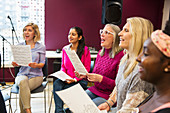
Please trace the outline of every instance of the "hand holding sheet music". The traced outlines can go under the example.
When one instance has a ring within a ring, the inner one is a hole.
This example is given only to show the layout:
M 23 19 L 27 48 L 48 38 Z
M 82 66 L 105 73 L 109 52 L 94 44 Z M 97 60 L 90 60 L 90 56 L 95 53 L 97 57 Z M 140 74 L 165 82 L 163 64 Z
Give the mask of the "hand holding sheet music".
M 11 45 L 11 48 L 14 60 L 18 65 L 24 66 L 28 66 L 28 64 L 32 62 L 32 58 L 30 45 Z
M 60 79 L 60 80 L 65 81 L 67 80 L 65 79 L 74 79 L 72 78 L 64 72 L 62 71 L 58 71 L 54 73 L 53 73 L 50 75 L 48 76 L 53 76 Z
M 86 69 L 79 58 L 75 51 L 67 50 L 66 51 L 66 52 L 75 69 L 79 74 L 86 75 L 86 73 L 88 73 Z
M 65 89 L 61 91 L 56 91 L 56 92 L 59 96 L 64 102 L 64 104 L 65 102 L 68 107 L 69 105 L 70 110 L 74 113 L 107 113 L 107 111 L 106 110 L 100 111 L 95 104 L 86 93 L 82 87 L 81 88 L 80 84 L 76 84 L 78 85 L 75 85 L 69 88 Z

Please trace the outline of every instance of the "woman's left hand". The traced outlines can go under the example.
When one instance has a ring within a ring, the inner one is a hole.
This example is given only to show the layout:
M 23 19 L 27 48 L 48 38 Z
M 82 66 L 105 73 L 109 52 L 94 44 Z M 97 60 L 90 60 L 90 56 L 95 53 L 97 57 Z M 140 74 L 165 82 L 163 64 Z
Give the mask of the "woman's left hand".
M 110 108 L 109 105 L 105 102 L 103 103 L 98 106 L 99 110 L 105 110 L 109 111 Z
M 77 82 L 73 79 L 66 79 L 66 81 L 65 82 L 69 84 L 74 83 L 72 82 Z
M 76 76 L 77 77 L 82 79 L 87 77 L 86 76 L 86 75 L 79 74 L 77 71 L 74 71 L 74 72 Z
M 101 82 L 103 78 L 103 76 L 98 74 L 91 73 L 87 73 L 87 79 L 91 82 Z
M 28 65 L 33 68 L 37 68 L 37 63 L 35 62 L 31 62 L 33 63 L 29 63 Z

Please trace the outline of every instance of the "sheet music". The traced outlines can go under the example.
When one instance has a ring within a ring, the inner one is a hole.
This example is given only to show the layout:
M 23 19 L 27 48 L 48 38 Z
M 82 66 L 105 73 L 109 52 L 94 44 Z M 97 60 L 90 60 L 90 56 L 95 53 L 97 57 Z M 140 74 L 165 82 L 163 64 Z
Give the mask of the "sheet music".
M 70 110 L 74 113 L 107 113 L 107 111 L 106 110 L 102 111 L 99 110 L 95 104 L 86 93 L 82 87 L 81 88 L 80 84 L 77 84 L 73 86 L 64 90 L 60 91 L 56 91 L 56 92 L 59 96 L 64 102 L 64 104 L 65 102 L 68 107 L 69 105 Z
M 67 50 L 66 51 L 66 52 L 75 69 L 79 74 L 87 75 L 85 74 L 88 73 L 86 69 L 79 58 L 75 51 Z
M 18 65 L 24 66 L 28 66 L 28 64 L 32 62 L 32 58 L 30 45 L 11 45 L 11 48 L 14 60 Z
M 53 73 L 50 75 L 48 76 L 53 76 L 60 79 L 60 80 L 65 81 L 67 80 L 65 79 L 74 79 L 72 78 L 64 72 L 62 71 L 58 71 L 54 73 Z

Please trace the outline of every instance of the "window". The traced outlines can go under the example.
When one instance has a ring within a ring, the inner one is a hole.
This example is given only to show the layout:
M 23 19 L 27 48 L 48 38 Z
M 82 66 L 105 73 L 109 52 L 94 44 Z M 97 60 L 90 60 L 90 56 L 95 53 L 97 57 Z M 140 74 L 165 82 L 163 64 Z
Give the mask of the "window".
M 22 37 L 23 32 L 22 31 L 24 26 L 29 23 L 32 22 L 38 25 L 41 35 L 41 43 L 45 44 L 44 43 L 45 19 L 45 0 L 4 0 L 0 0 L 0 22 L 0 35 L 4 37 L 7 41 L 4 41 L 4 58 L 5 64 L 10 64 L 12 59 L 11 56 L 12 56 L 10 50 L 10 45 L 9 43 L 16 45 L 21 42 L 23 42 L 23 35 Z M 2 37 L 0 37 L 0 44 L 1 60 L 3 60 L 3 44 Z M 12 33 L 12 23 L 13 25 L 15 30 L 16 31 Z

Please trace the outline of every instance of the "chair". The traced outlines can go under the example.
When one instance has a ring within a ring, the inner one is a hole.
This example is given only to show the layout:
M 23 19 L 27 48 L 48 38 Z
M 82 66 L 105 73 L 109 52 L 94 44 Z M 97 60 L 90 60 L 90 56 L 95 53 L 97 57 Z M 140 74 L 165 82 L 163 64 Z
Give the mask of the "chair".
M 92 73 L 94 67 L 95 61 L 93 59 L 91 62 L 91 65 L 89 73 Z
M 31 94 L 37 93 L 44 92 L 44 105 L 45 109 L 44 107 L 45 113 L 46 113 L 46 90 L 45 89 L 47 85 L 48 81 L 46 81 L 46 79 L 48 75 L 48 65 L 47 67 L 48 63 L 48 59 L 46 57 L 45 62 L 45 64 L 43 68 L 42 67 L 43 75 L 43 82 L 40 86 L 35 89 L 31 91 Z M 17 94 L 19 93 L 19 87 L 15 84 L 14 84 L 11 89 L 10 96 L 11 98 L 12 94 L 12 93 Z M 19 67 L 15 67 L 14 70 L 15 70 L 15 74 L 16 76 L 19 71 Z
M 2 96 L 4 100 L 4 102 L 9 101 L 9 105 L 8 103 L 9 107 L 9 113 L 11 110 L 11 113 L 12 113 L 12 110 L 10 102 L 10 95 L 9 97 L 8 93 L 2 93 Z M 6 106 L 7 106 L 7 105 L 6 104 Z

